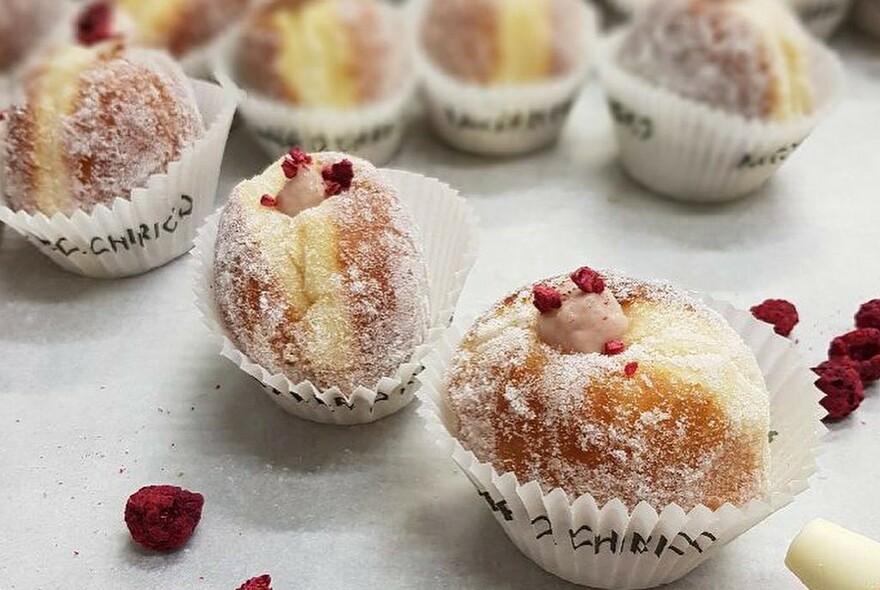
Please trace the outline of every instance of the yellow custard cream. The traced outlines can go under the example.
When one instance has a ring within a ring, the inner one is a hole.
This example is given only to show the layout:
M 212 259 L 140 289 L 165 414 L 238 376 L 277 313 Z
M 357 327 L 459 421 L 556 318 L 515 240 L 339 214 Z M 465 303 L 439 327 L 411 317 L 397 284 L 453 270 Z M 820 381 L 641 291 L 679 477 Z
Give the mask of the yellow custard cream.
M 358 87 L 353 72 L 353 48 L 348 34 L 340 23 L 337 0 L 318 0 L 297 8 L 283 9 L 273 16 L 273 24 L 285 42 L 275 65 L 286 87 L 287 92 L 300 105 L 307 108 L 320 107 L 351 107 L 358 103 Z
M 494 83 L 512 83 L 534 81 L 545 77 L 550 68 L 552 57 L 552 37 L 553 33 L 548 0 L 506 0 L 500 3 L 500 12 L 498 19 L 499 64 L 493 80 Z

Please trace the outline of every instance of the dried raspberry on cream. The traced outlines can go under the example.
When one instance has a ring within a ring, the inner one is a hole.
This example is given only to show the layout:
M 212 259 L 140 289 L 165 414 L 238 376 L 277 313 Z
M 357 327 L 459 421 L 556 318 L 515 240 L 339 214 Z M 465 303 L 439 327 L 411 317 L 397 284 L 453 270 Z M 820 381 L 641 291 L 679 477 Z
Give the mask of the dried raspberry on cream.
M 561 351 L 572 353 L 595 353 L 618 354 L 607 352 L 606 344 L 622 339 L 629 326 L 629 321 L 614 296 L 605 289 L 604 279 L 597 273 L 585 267 L 573 273 L 569 279 L 557 287 L 560 294 L 560 304 L 558 308 L 541 314 L 537 320 L 537 333 L 541 341 Z

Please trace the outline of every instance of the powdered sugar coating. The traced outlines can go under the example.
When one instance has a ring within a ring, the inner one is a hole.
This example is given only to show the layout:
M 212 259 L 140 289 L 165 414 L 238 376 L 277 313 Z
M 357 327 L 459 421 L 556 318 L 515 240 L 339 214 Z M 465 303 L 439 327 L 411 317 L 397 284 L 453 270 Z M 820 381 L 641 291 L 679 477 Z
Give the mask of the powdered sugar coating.
M 619 64 L 628 71 L 677 94 L 749 118 L 770 119 L 783 102 L 799 102 L 801 98 L 790 98 L 793 93 L 809 93 L 802 86 L 809 82 L 799 70 L 805 60 L 807 38 L 794 17 L 784 7 L 747 0 L 661 0 L 650 4 L 646 10 L 639 12 L 618 53 Z M 803 114 L 811 109 L 798 104 L 794 114 Z
M 167 49 L 175 56 L 184 56 L 189 52 L 207 44 L 244 14 L 251 0 L 179 0 L 178 17 L 174 21 L 174 25 L 167 33 Z
M 589 492 L 601 504 L 617 497 L 631 508 L 643 500 L 659 508 L 674 502 L 686 509 L 702 504 L 715 509 L 727 501 L 738 506 L 765 493 L 769 475 L 769 406 L 767 390 L 753 354 L 719 315 L 665 283 L 634 281 L 614 272 L 605 272 L 607 284 L 633 323 L 624 339 L 627 348 L 621 355 L 563 354 L 539 341 L 534 330 L 538 312 L 531 304 L 531 285 L 510 296 L 477 321 L 464 339 L 453 360 L 448 380 L 448 402 L 457 418 L 456 437 L 482 461 L 490 463 L 500 472 L 513 471 L 521 483 L 537 480 L 546 492 L 559 486 L 572 497 Z M 624 367 L 631 362 L 639 363 L 635 375 L 627 378 Z M 548 280 L 549 285 L 562 285 L 567 276 Z
M 447 74 L 468 82 L 490 84 L 500 59 L 499 34 L 499 15 L 505 0 L 431 0 L 420 33 L 421 41 L 428 56 Z M 576 67 L 585 57 L 585 46 L 583 36 L 584 26 L 579 17 L 579 10 L 568 0 L 545 0 L 546 14 L 552 32 L 549 64 L 546 73 L 547 78 L 568 73 Z
M 42 90 L 39 81 L 49 66 L 40 63 L 28 79 L 27 103 L 11 110 L 7 143 L 7 197 L 10 207 L 33 213 L 40 211 L 50 216 L 57 212 L 69 215 L 79 209 L 90 213 L 98 204 L 109 205 L 117 198 L 129 199 L 133 189 L 145 186 L 152 175 L 161 173 L 205 132 L 191 85 L 177 66 L 157 53 L 97 48 L 94 63 L 72 80 L 74 99 L 69 111 L 58 119 L 58 128 L 44 128 L 37 117 L 35 105 Z M 63 165 L 58 169 L 40 161 L 35 139 L 42 134 L 57 138 Z M 64 194 L 58 194 L 50 205 L 40 203 L 41 175 L 52 175 L 65 186 Z
M 355 174 L 351 189 L 293 217 L 258 204 L 262 194 L 276 194 L 285 183 L 279 160 L 262 175 L 237 186 L 220 220 L 216 246 L 213 285 L 218 306 L 231 339 L 250 359 L 274 372 L 283 373 L 294 383 L 308 380 L 321 389 L 336 387 L 344 394 L 350 394 L 358 385 L 373 388 L 383 376 L 391 376 L 424 340 L 428 326 L 427 271 L 417 228 L 393 186 L 368 162 L 338 153 L 312 154 L 317 168 L 348 158 L 353 162 Z

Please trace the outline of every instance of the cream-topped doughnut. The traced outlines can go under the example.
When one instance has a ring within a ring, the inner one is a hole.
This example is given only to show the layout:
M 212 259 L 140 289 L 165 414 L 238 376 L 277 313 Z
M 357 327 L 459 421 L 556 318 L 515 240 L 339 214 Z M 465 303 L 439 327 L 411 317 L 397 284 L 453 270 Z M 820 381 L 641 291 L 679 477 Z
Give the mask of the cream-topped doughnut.
M 368 162 L 338 153 L 304 154 L 296 149 L 261 174 L 236 186 L 223 212 L 217 233 L 213 288 L 229 338 L 253 361 L 296 382 L 308 380 L 321 390 L 336 387 L 346 395 L 359 386 L 374 388 L 382 377 L 391 376 L 425 339 L 428 326 L 427 272 L 417 228 L 394 187 Z
M 25 78 L 25 103 L 10 110 L 6 148 L 6 197 L 11 209 L 50 215 L 57 213 L 72 214 L 79 208 L 89 213 L 98 204 L 109 205 L 117 198 L 129 199 L 133 189 L 145 186 L 151 175 L 161 173 L 204 133 L 203 124 L 190 83 L 175 64 L 160 54 L 126 50 L 121 43 L 112 42 L 88 48 L 71 45 L 55 49 L 35 65 Z
M 639 281 L 606 271 L 602 276 L 603 288 L 578 289 L 590 302 L 585 318 L 575 316 L 571 326 L 552 321 L 550 333 L 539 327 L 567 304 L 553 300 L 552 291 L 563 298 L 572 291 L 572 276 L 561 276 L 522 289 L 501 301 L 469 329 L 452 361 L 447 382 L 447 401 L 456 418 L 455 435 L 465 447 L 500 472 L 514 472 L 521 484 L 535 479 L 546 492 L 558 487 L 573 497 L 590 492 L 600 505 L 617 497 L 631 508 L 643 500 L 658 508 L 674 502 L 687 510 L 699 504 L 715 509 L 728 502 L 738 506 L 765 495 L 769 476 L 769 405 L 767 389 L 753 353 L 722 317 L 698 301 L 663 283 Z M 613 297 L 625 319 L 619 318 L 613 303 L 607 328 L 603 313 L 594 312 Z M 580 331 L 596 330 L 594 339 L 583 338 Z M 583 343 L 587 352 L 575 352 L 571 343 Z M 609 337 L 602 349 L 596 344 Z
M 405 44 L 400 42 L 401 25 L 392 8 L 377 0 L 272 0 L 255 10 L 246 23 L 239 48 L 239 69 L 246 85 L 267 95 L 304 108 L 349 108 L 385 98 L 393 93 L 402 83 L 408 57 Z
M 622 67 L 652 83 L 690 99 L 749 118 L 783 120 L 810 114 L 816 108 L 811 68 L 811 39 L 797 18 L 785 5 L 775 0 L 656 0 L 645 10 L 638 13 L 618 52 L 617 58 Z

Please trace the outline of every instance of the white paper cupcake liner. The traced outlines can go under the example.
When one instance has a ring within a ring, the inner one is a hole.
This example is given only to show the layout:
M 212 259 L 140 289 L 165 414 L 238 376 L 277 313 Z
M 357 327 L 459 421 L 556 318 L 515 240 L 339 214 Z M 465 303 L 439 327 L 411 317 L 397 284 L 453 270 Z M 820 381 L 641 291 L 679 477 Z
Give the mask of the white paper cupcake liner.
M 781 123 L 768 123 L 737 116 L 679 96 L 630 74 L 618 66 L 616 53 L 625 32 L 618 32 L 604 42 L 600 54 L 600 76 L 611 112 L 623 166 L 634 179 L 652 190 L 673 198 L 694 201 L 723 201 L 743 196 L 759 189 L 806 139 L 817 125 L 836 104 L 844 85 L 843 67 L 836 56 L 818 42 L 811 42 L 813 77 L 818 108 L 812 115 Z
M 179 160 L 171 164 L 165 174 L 152 175 L 147 186 L 132 191 L 130 200 L 117 198 L 110 208 L 101 204 L 88 214 L 81 210 L 68 217 L 59 212 L 50 218 L 41 213 L 33 215 L 23 211 L 15 212 L 6 206 L 3 174 L 0 172 L 0 219 L 28 239 L 57 264 L 68 271 L 95 278 L 114 278 L 140 274 L 162 265 L 184 254 L 192 247 L 197 228 L 213 209 L 221 164 L 232 119 L 238 98 L 212 84 L 195 81 L 193 86 L 197 103 L 206 127 L 205 135 L 183 152 Z
M 400 82 L 394 93 L 382 100 L 349 109 L 321 108 L 300 108 L 245 88 L 237 71 L 237 50 L 241 33 L 240 28 L 228 34 L 221 50 L 215 56 L 214 76 L 223 87 L 239 90 L 243 88 L 247 97 L 241 104 L 240 111 L 246 126 L 266 153 L 274 157 L 296 146 L 308 152 L 335 151 L 352 154 L 380 166 L 390 161 L 399 149 L 410 118 L 409 111 L 414 99 L 417 80 L 412 63 L 405 67 Z M 397 9 L 389 6 L 388 10 L 400 20 L 400 26 L 404 27 L 402 15 Z M 405 54 L 404 59 L 410 59 L 408 48 L 400 48 Z M 399 43 L 407 43 L 408 35 L 402 34 Z
M 597 37 L 598 23 L 596 13 L 589 4 L 579 0 L 571 0 L 573 10 L 583 22 L 582 40 L 585 40 L 588 50 L 584 52 L 583 61 L 569 73 L 544 82 L 489 87 L 463 82 L 445 73 L 423 52 L 420 42 L 414 41 L 416 60 L 424 88 L 427 114 L 437 134 L 452 147 L 465 152 L 489 156 L 511 156 L 531 152 L 553 143 L 561 133 L 590 69 L 589 50 Z M 416 2 L 411 9 L 413 20 L 421 24 L 427 4 Z M 414 35 L 420 35 L 420 24 L 415 27 Z
M 876 0 L 856 0 L 853 16 L 854 21 L 861 30 L 875 37 L 880 38 L 880 1 Z
M 416 348 L 408 362 L 400 366 L 395 374 L 382 378 L 375 386 L 360 386 L 349 396 L 343 395 L 337 387 L 321 390 L 308 381 L 294 383 L 283 374 L 273 373 L 253 361 L 237 348 L 226 333 L 213 291 L 213 262 L 217 229 L 222 210 L 211 216 L 199 232 L 193 254 L 196 259 L 194 290 L 197 305 L 207 326 L 222 348 L 221 354 L 236 364 L 239 368 L 259 381 L 269 397 L 287 412 L 304 419 L 325 424 L 348 425 L 370 423 L 397 412 L 411 402 L 420 384 L 414 378 L 424 367 L 424 360 L 433 345 L 443 334 L 451 322 L 459 296 L 476 258 L 478 242 L 475 215 L 470 205 L 453 189 L 437 180 L 402 171 L 382 170 L 385 177 L 398 189 L 401 199 L 410 211 L 422 234 L 429 279 L 430 326 L 423 344 Z
M 597 588 L 629 589 L 648 588 L 676 581 L 713 556 L 723 546 L 793 500 L 797 494 L 808 488 L 808 477 L 817 470 L 816 457 L 825 429 L 820 420 L 825 413 L 818 404 L 821 394 L 813 385 L 813 377 L 796 352 L 792 343 L 774 334 L 771 328 L 729 304 L 705 298 L 708 305 L 720 313 L 754 351 L 770 392 L 772 439 L 770 489 L 765 497 L 738 508 L 728 504 L 714 511 L 702 505 L 686 512 L 676 505 L 655 508 L 643 502 L 630 510 L 617 498 L 600 507 L 588 493 L 572 501 L 560 488 L 545 494 L 536 481 L 519 483 L 513 473 L 498 474 L 491 465 L 481 462 L 452 436 L 454 417 L 445 400 L 445 374 L 463 334 L 462 327 L 451 328 L 437 343 L 431 355 L 425 361 L 426 369 L 417 379 L 423 383 L 418 395 L 423 403 L 419 410 L 428 428 L 475 486 L 477 493 L 484 499 L 509 538 L 526 555 L 545 570 L 574 583 Z

